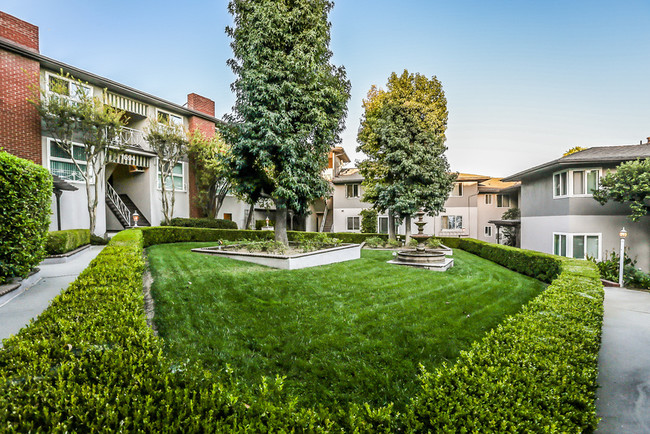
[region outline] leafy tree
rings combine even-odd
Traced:
[[[564,157],[587,149],[587,148],[579,146],[574,146],[576,147],[571,148],[564,153],[563,156]]]
[[[503,230],[504,240],[504,244],[510,246],[516,246],[517,240],[517,227],[504,227]],[[502,215],[502,220],[515,220],[520,219],[521,215],[520,208],[516,207],[507,209]]]
[[[358,135],[358,151],[364,152],[368,158],[359,164],[359,169],[364,178],[364,201],[371,202],[376,210],[406,220],[407,236],[410,232],[410,217],[421,208],[432,216],[444,209],[444,204],[452,188],[457,175],[449,173],[449,167],[445,154],[445,135],[448,114],[442,84],[435,76],[430,79],[420,74],[412,74],[405,70],[400,76],[393,72],[389,78],[386,91],[372,86],[363,104],[365,110]],[[394,230],[388,236],[395,239]],[[389,220],[389,231],[394,225]]]
[[[233,40],[231,44],[234,56],[228,63],[237,77],[232,87],[237,97],[233,113],[226,118],[232,123],[226,130],[226,139],[232,146],[232,168],[237,180],[234,190],[249,198],[251,203],[267,194],[275,203],[276,211],[275,239],[287,244],[286,221],[288,208],[293,209],[298,214],[304,214],[312,200],[329,195],[329,185],[321,175],[327,164],[327,153],[339,139],[347,109],[350,87],[343,67],[337,67],[331,64],[329,13],[334,4],[328,0],[231,0],[228,7],[236,25],[225,30]]]
[[[360,212],[361,216],[361,233],[377,233],[377,220],[378,214],[375,209],[365,209]]]
[[[188,154],[196,175],[196,183],[198,192],[197,203],[207,217],[212,218],[216,217],[231,186],[231,172],[229,163],[230,153],[230,148],[219,134],[209,138],[196,129],[190,136],[188,148]]]
[[[593,195],[594,199],[603,205],[609,200],[628,203],[632,211],[630,216],[631,220],[636,221],[647,215],[650,209],[650,157],[649,159],[632,161],[623,163],[618,166],[616,172],[610,172],[600,180],[600,185]]]
[[[145,140],[149,143],[151,150],[157,155],[157,166],[161,191],[162,208],[164,219],[164,223],[168,224],[173,216],[175,201],[175,193],[176,187],[173,176],[174,169],[181,160],[186,155],[188,144],[187,135],[183,127],[160,119],[152,119],[146,130]]]
[[[67,74],[61,73],[51,79],[49,92],[43,89],[31,102],[35,106],[41,117],[44,130],[73,163],[79,175],[84,180],[87,198],[87,207],[89,218],[89,229],[94,235],[100,186],[104,181],[104,173],[109,153],[118,154],[122,149],[118,138],[125,119],[124,113],[104,103],[106,90],[99,97],[92,97],[87,84]],[[83,146],[80,153],[78,145]]]

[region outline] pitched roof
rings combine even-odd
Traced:
[[[339,173],[332,181],[335,184],[344,184],[352,182],[360,182],[364,180],[363,176],[359,172],[359,168],[343,168]]]
[[[487,180],[479,183],[478,189],[480,193],[496,193],[510,191],[520,188],[521,182],[504,182],[502,179],[504,178],[491,178]]]
[[[606,163],[615,164],[638,159],[650,158],[650,143],[635,145],[629,145],[594,147],[568,155],[514,174],[502,179],[505,181],[518,181],[552,171],[565,167],[588,164],[604,164]]]
[[[491,178],[490,176],[474,174],[460,173],[459,172],[456,180],[460,182],[469,182],[473,181],[476,182],[480,182],[488,180]]]

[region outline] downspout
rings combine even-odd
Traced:
[[[478,193],[468,196],[467,202],[468,214],[468,227],[467,225],[468,233],[468,237],[470,237],[471,233],[470,227],[469,224],[469,220],[471,220],[471,214],[470,203],[470,199],[475,196],[478,196],[479,193],[477,192]],[[477,230],[477,239],[478,237],[478,228]],[[478,205],[477,207],[477,214],[478,214]],[[478,215],[477,215],[477,219],[478,219]]]

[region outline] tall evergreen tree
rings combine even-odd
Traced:
[[[436,77],[428,78],[419,74],[411,74],[406,70],[399,76],[393,72],[389,78],[386,91],[373,86],[363,104],[365,109],[358,136],[359,146],[357,150],[365,153],[368,158],[359,165],[360,171],[364,178],[364,200],[372,203],[376,209],[407,220],[407,235],[410,228],[410,217],[421,207],[430,215],[435,215],[444,209],[444,204],[452,188],[456,175],[449,173],[449,167],[445,154],[445,136],[448,114],[442,85]]]
[[[292,209],[300,214],[306,211],[311,200],[328,195],[328,184],[321,175],[327,164],[327,152],[339,139],[347,110],[350,88],[344,68],[331,65],[329,13],[334,3],[326,0],[232,0],[228,7],[234,18],[234,27],[227,27],[226,32],[232,39],[233,58],[228,63],[237,77],[232,87],[237,97],[233,113],[227,117],[232,126],[225,130],[226,139],[232,146],[232,166],[237,181],[234,188],[242,195],[256,199],[264,191],[276,204],[275,240],[287,243],[286,224],[287,209]]]

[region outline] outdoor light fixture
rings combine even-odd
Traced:
[[[624,227],[623,227],[619,233],[620,241],[620,251],[619,274],[619,286],[623,288],[624,265],[624,256],[625,240],[627,236],[627,232]]]
[[[139,216],[139,215],[137,211],[134,211],[132,218],[133,218],[134,223],[134,227],[138,227],[137,222],[138,224]]]

